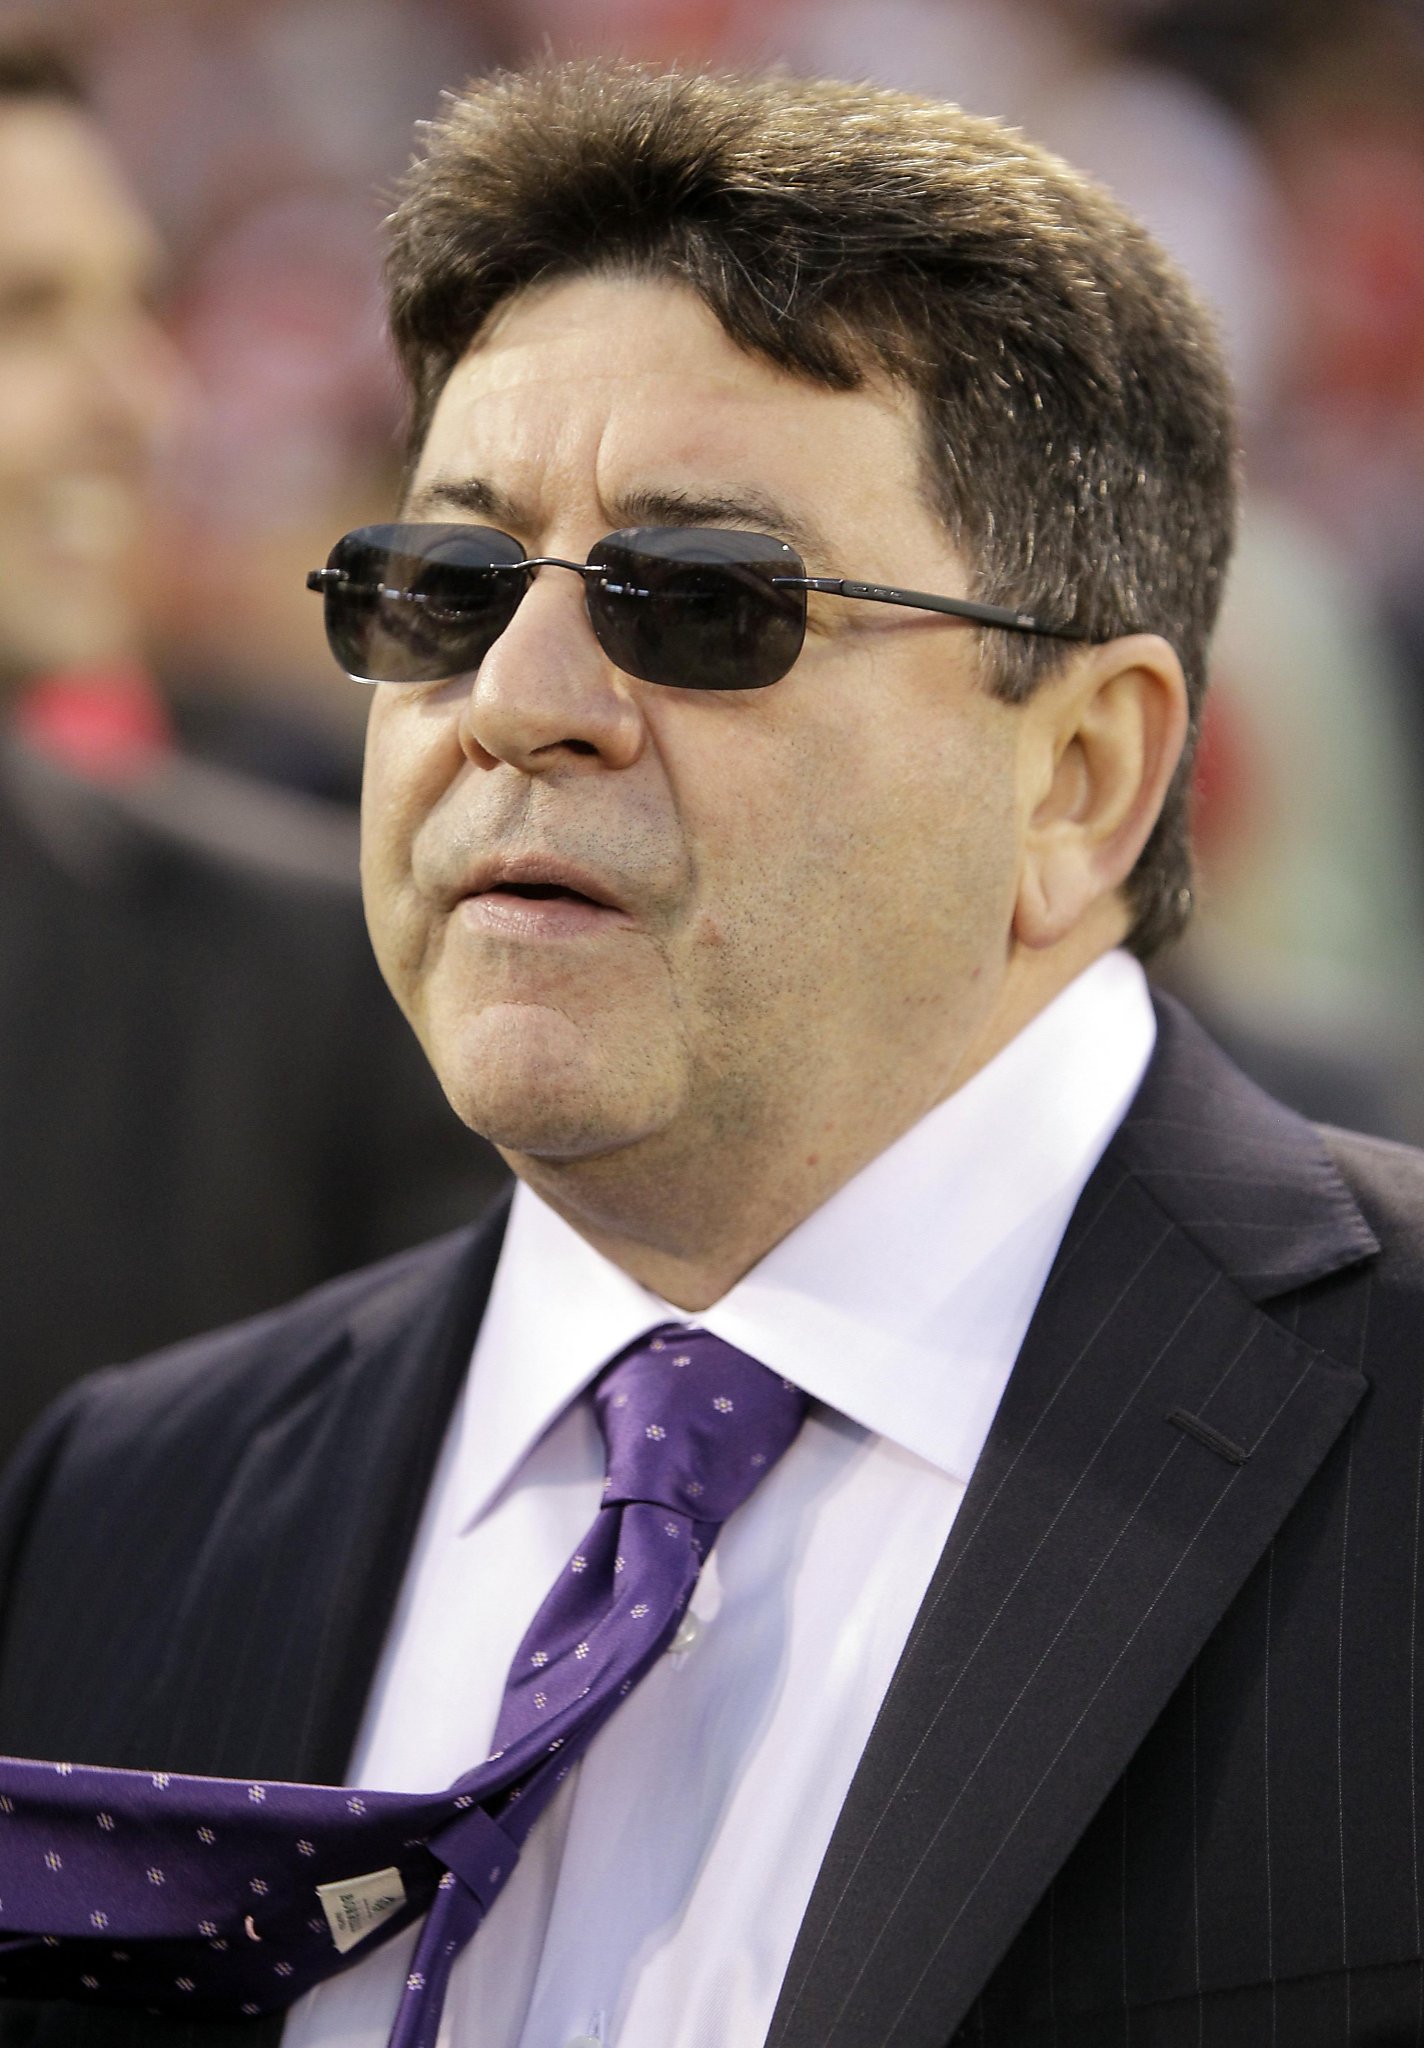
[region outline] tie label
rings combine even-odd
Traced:
[[[316,1886],[337,1951],[345,1954],[405,1906],[406,1894],[399,1870],[393,1867],[347,1880]]]

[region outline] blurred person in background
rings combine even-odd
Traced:
[[[59,747],[69,744],[129,760],[162,743],[162,717],[138,670],[140,615],[134,596],[155,446],[180,399],[178,364],[151,310],[162,264],[155,236],[123,188],[57,57],[5,50],[4,125],[0,141],[3,378],[0,382],[0,673],[11,691],[24,688],[25,718]]]
[[[165,464],[147,570],[153,661],[170,718],[186,751],[354,807],[359,792],[362,707],[335,673],[302,585],[333,532],[380,516],[398,482],[400,394],[385,335],[376,259],[383,196],[405,162],[414,114],[432,105],[446,79],[479,71],[508,44],[493,0],[476,9],[442,0],[128,0],[52,0],[89,27],[102,113],[172,252],[174,278],[165,315],[198,394],[187,428]]]
[[[179,366],[151,310],[162,258],[63,60],[45,47],[0,43],[0,969],[0,1447],[9,1447],[38,1409],[79,1372],[270,1303],[352,1262],[469,1218],[499,1178],[492,1154],[453,1126],[372,967],[356,901],[354,829],[341,817],[186,760],[172,748],[162,705],[142,667],[143,627],[135,596],[154,451],[179,402]]]

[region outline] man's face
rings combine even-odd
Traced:
[[[168,350],[145,305],[157,266],[157,249],[83,113],[60,102],[0,100],[0,681],[60,666],[92,662],[130,651],[135,631],[131,568],[152,441],[172,403],[174,385]]]
[[[363,871],[372,936],[384,971],[459,1112],[521,1164],[600,1157],[630,1148],[673,1189],[680,1163],[712,1148],[726,1162],[790,1147],[866,1155],[956,1085],[1005,974],[1021,837],[1014,757],[1020,717],[978,681],[974,641],[964,625],[887,607],[814,597],[805,651],[786,678],[763,690],[712,694],[644,683],[618,672],[594,641],[578,577],[546,568],[476,673],[439,685],[379,687],[371,709],[364,804]],[[922,494],[919,428],[909,401],[881,385],[841,394],[808,385],[737,349],[694,295],[670,284],[590,277],[526,294],[510,303],[452,373],[428,433],[406,517],[500,525],[534,554],[582,561],[598,538],[628,524],[744,526],[792,540],[812,572],[965,595],[966,573]]]

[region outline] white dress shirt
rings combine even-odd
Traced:
[[[804,1909],[849,1784],[952,1523],[1075,1202],[1138,1086],[1156,1037],[1141,969],[1121,951],[1093,964],[988,1065],[839,1190],[706,1312],[691,1320],[633,1282],[521,1186],[468,1376],[449,1429],[355,1752],[349,1783],[408,1791],[443,1787],[487,1752],[510,1660],[535,1611],[599,1508],[603,1448],[585,1391],[609,1359],[654,1323],[692,1320],[804,1387],[813,1403],[798,1440],[721,1532],[676,1643],[619,1710],[536,1825],[513,1877],[453,1972],[440,2048],[722,2048],[764,2040]],[[283,2048],[384,2048],[415,1941],[412,1929],[303,1998],[287,2024]]]

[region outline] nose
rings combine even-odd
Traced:
[[[78,407],[98,445],[108,444],[146,462],[169,438],[179,418],[192,404],[189,380],[178,353],[156,319],[141,305],[125,303],[92,309],[89,319],[75,322],[73,359]]]
[[[460,742],[465,753],[477,766],[509,765],[531,774],[545,774],[578,762],[625,769],[639,759],[647,736],[637,685],[609,662],[595,639],[585,606],[583,578],[553,565],[537,571],[512,620],[482,660],[460,709]]]
[[[156,318],[143,311],[130,326],[127,348],[117,356],[112,373],[118,386],[114,400],[131,419],[144,443],[150,447],[167,442],[181,416],[197,404],[194,380],[175,345]]]

